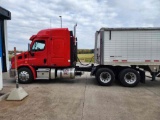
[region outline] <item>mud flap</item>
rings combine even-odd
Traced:
[[[140,81],[141,83],[145,83],[146,78],[145,77],[145,72],[141,70],[139,70],[140,77],[141,77]]]

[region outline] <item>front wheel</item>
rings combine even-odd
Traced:
[[[108,86],[112,84],[115,78],[114,74],[112,70],[108,68],[102,68],[98,69],[98,71],[96,73],[96,78],[99,84],[103,86]]]
[[[119,76],[120,78],[120,82],[121,82],[123,86],[128,87],[133,87],[137,85],[138,85],[139,81],[140,81],[140,77],[139,73],[135,70],[131,68],[126,68],[128,69],[125,69],[121,72]]]
[[[20,68],[18,71],[18,82],[21,83],[26,84],[24,83],[29,83],[33,80],[33,76],[31,70],[28,68],[23,67],[25,68]]]

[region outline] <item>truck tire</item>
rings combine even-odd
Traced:
[[[26,84],[27,83],[31,83],[31,82],[33,79],[33,75],[30,69],[25,67],[18,69],[18,82],[21,83]]]
[[[103,86],[108,86],[112,84],[115,79],[115,78],[114,74],[112,70],[107,68],[102,68],[98,69],[98,71],[96,73],[96,79],[99,84]]]
[[[120,72],[120,77],[119,75],[120,81],[121,82],[123,86],[128,87],[133,87],[137,85],[138,85],[138,84],[140,81],[140,77],[139,73],[135,70],[131,68],[126,68],[128,69],[125,69]]]

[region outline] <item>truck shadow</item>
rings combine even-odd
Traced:
[[[62,83],[67,84],[73,84],[74,82],[74,78],[73,80],[69,79],[59,79],[49,80],[51,79],[47,80],[42,80],[44,79],[40,80],[35,80],[31,83],[34,84],[53,84],[57,83],[64,84]]]
[[[62,79],[46,80],[35,80],[31,83],[29,84],[76,84],[74,85],[78,84],[76,85],[80,84],[83,85],[87,84],[87,86],[100,86],[94,77],[88,78],[76,77],[78,78],[72,79]],[[160,79],[154,80],[156,81],[151,81],[151,79],[146,79],[146,83],[139,83],[138,86],[135,87],[160,87]],[[16,83],[15,79],[11,79],[9,80],[4,80],[4,83],[7,84],[14,84]],[[118,86],[123,87],[119,81],[115,80],[113,84],[111,85],[114,86]],[[23,85],[30,85],[28,84],[20,84]],[[107,86],[102,86],[105,87]]]
[[[147,79],[145,84],[141,83],[140,86],[145,87],[160,87],[160,80],[158,79],[154,81],[151,81],[151,79]]]

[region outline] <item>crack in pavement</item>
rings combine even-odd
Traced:
[[[84,91],[83,104],[82,111],[82,115],[81,120],[83,120],[84,116],[84,107],[86,95],[86,91],[87,83],[87,74],[86,76],[85,87]]]
[[[147,90],[151,92],[157,96],[160,97],[160,95],[147,88],[144,88]]]

